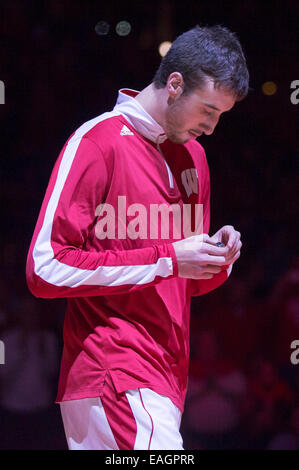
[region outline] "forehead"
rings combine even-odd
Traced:
[[[234,105],[236,101],[236,96],[223,87],[219,87],[215,88],[213,80],[209,80],[200,88],[195,89],[188,95],[192,101],[194,105],[204,105],[212,110],[214,109],[218,112],[226,112],[230,110]]]

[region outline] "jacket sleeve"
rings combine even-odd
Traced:
[[[223,266],[221,272],[215,275],[210,279],[194,280],[190,280],[189,284],[191,296],[199,296],[207,293],[217,288],[223,284],[228,278],[232,270],[232,266],[228,266]],[[201,194],[201,201],[199,201],[203,206],[203,233],[209,234],[210,226],[210,176],[208,164],[204,153],[204,163],[203,167],[199,173],[202,179],[201,184],[202,191]]]
[[[198,296],[203,295],[221,286],[228,278],[230,274],[232,269],[232,265],[223,267],[222,271],[215,275],[210,279],[196,280],[192,280],[190,285],[191,291],[191,296]]]
[[[85,248],[86,240],[96,221],[96,207],[105,201],[105,196],[109,188],[109,178],[105,160],[98,146],[86,136],[78,138],[74,135],[64,146],[54,167],[37,222],[27,257],[26,272],[27,285],[34,296],[46,298],[93,296],[128,293],[176,276],[178,272],[175,252],[171,243],[158,244],[143,248],[128,250],[111,250],[97,249],[89,250]]]

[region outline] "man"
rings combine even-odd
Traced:
[[[210,209],[209,203],[210,193],[209,171],[203,147],[195,140],[201,133],[212,134],[222,113],[230,110],[235,102],[245,97],[248,89],[248,72],[241,46],[233,33],[219,26],[192,29],[178,37],[162,61],[152,83],[140,92],[126,89],[120,90],[115,108],[82,125],[69,139],[62,150],[53,170],[30,247],[27,263],[27,282],[34,296],[47,298],[68,297],[68,304],[64,327],[64,345],[57,400],[60,404],[69,449],[184,449],[179,429],[186,391],[189,353],[189,320],[191,296],[201,295],[216,288],[226,280],[241,250],[240,233],[231,226],[225,226],[209,237]],[[152,211],[158,207],[189,208],[189,236],[176,236],[177,229],[188,224],[173,213],[173,226],[166,230],[164,216],[160,228],[151,219]],[[203,207],[202,219],[195,216],[197,207]],[[203,230],[194,231],[199,219]]]

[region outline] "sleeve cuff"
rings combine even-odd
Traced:
[[[172,243],[168,243],[168,244],[155,245],[155,246],[157,253],[158,258],[170,258],[171,260],[171,266],[169,266],[171,270],[173,271],[169,273],[169,276],[177,277],[178,275],[178,266],[177,259],[174,247],[173,247]],[[169,263],[170,265],[170,261],[169,259]]]
[[[170,255],[172,259],[173,269],[173,276],[176,277],[178,276],[178,266],[177,257],[175,251],[175,250],[172,243],[170,243],[169,245],[168,243],[169,251]]]

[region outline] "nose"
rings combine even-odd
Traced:
[[[219,119],[219,117],[218,117],[211,120],[209,120],[209,122],[203,126],[204,133],[207,135],[211,135],[214,131],[218,123]]]
[[[213,128],[209,127],[211,128],[206,128],[204,131],[205,136],[206,135],[210,135],[214,132],[215,126]]]

